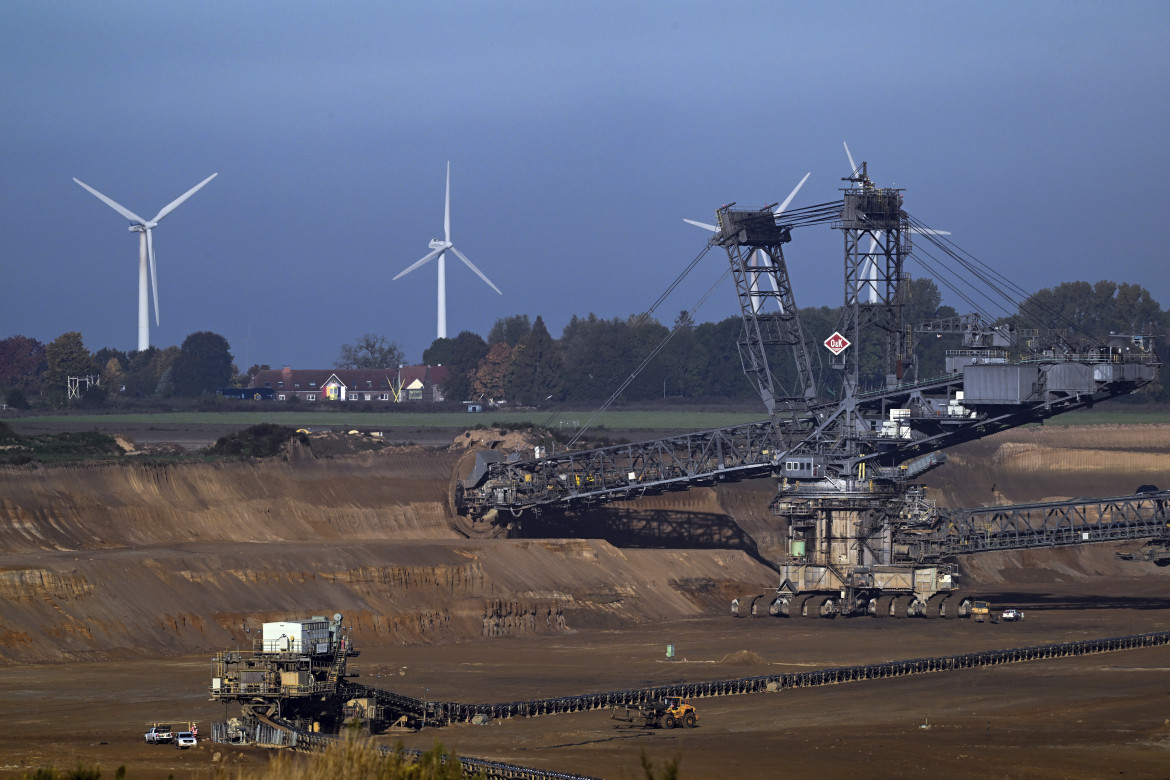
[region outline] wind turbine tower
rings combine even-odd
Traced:
[[[438,285],[437,338],[447,338],[446,310],[445,253],[450,250],[491,288],[501,295],[499,288],[459,250],[452,244],[450,236],[450,164],[448,160],[447,167],[446,192],[444,222],[444,240],[433,239],[428,243],[432,251],[410,266],[393,277],[395,281],[437,257]]]
[[[138,350],[143,351],[149,348],[148,284],[148,275],[153,288],[153,297],[156,326],[159,322],[158,292],[155,257],[153,246],[152,231],[160,221],[215,177],[216,172],[161,209],[153,219],[147,220],[135,214],[120,204],[76,178],[72,180],[132,222],[129,231],[139,233],[139,295],[138,318]]]

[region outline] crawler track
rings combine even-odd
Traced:
[[[379,704],[418,723],[437,726],[470,721],[478,713],[493,718],[530,717],[630,706],[670,696],[692,698],[757,693],[957,670],[1166,645],[1170,644],[1170,631],[1158,632],[962,654],[911,659],[793,673],[763,675],[708,682],[682,683],[639,689],[629,689],[570,696],[488,704],[425,701],[353,683],[345,683],[345,695],[355,697],[368,696],[376,698]]]

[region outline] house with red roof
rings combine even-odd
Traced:
[[[328,401],[362,401],[400,403],[409,401],[434,403],[444,401],[441,385],[447,378],[448,371],[446,367],[421,365],[387,369],[294,369],[288,365],[279,370],[261,370],[251,378],[250,388],[271,388],[277,401],[298,400],[309,402]]]

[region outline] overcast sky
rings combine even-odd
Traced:
[[[133,350],[137,343],[137,240],[126,220],[72,182],[77,177],[146,218],[214,171],[220,174],[155,229],[161,326],[150,325],[153,346],[179,345],[191,332],[209,330],[227,337],[238,365],[330,367],[342,345],[370,332],[398,342],[413,363],[436,336],[436,264],[391,281],[442,236],[445,167],[450,160],[452,240],[504,293],[499,296],[448,254],[448,330],[487,333],[498,317],[541,314],[556,338],[571,315],[625,316],[644,311],[704,247],[707,236],[681,219],[713,220],[713,210],[727,201],[756,207],[782,200],[805,172],[813,172],[793,207],[836,200],[848,169],[843,140],[879,185],[905,187],[905,209],[1029,291],[1073,280],[1139,282],[1170,308],[1164,237],[1170,90],[1170,4],[1163,2],[812,3],[446,2],[37,2],[6,2],[0,11],[3,183],[0,338],[20,334],[48,342],[67,331],[81,331],[86,347]],[[821,227],[799,231],[786,251],[799,306],[841,304],[841,233]],[[696,304],[727,266],[722,251],[710,253],[658,312],[665,323]],[[700,323],[738,314],[733,288],[728,281],[695,314]]]

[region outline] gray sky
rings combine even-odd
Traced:
[[[432,263],[392,283],[442,233],[444,172],[451,160],[452,239],[505,293],[500,297],[448,254],[448,330],[487,333],[495,319],[514,314],[542,315],[556,338],[571,315],[624,316],[645,310],[703,247],[707,236],[681,219],[709,220],[723,202],[757,207],[782,200],[805,172],[813,172],[793,207],[835,200],[848,170],[842,140],[880,185],[906,188],[905,209],[1029,291],[1076,279],[1139,282],[1165,307],[1170,298],[1162,236],[1170,95],[1170,4],[1163,2],[816,3],[214,2],[38,2],[7,2],[0,11],[0,88],[4,109],[0,338],[21,333],[47,343],[65,331],[81,331],[87,348],[137,348],[137,241],[123,218],[72,182],[75,176],[147,218],[213,171],[220,174],[155,229],[161,324],[150,332],[154,346],[178,345],[192,331],[211,330],[229,339],[237,363],[329,367],[343,345],[370,331],[397,341],[414,362],[435,337],[436,271]],[[799,306],[840,305],[842,236],[824,227],[800,231],[786,250]],[[695,303],[724,270],[726,254],[713,251],[659,311],[665,323]],[[696,313],[698,321],[717,321],[738,311],[729,281]]]

